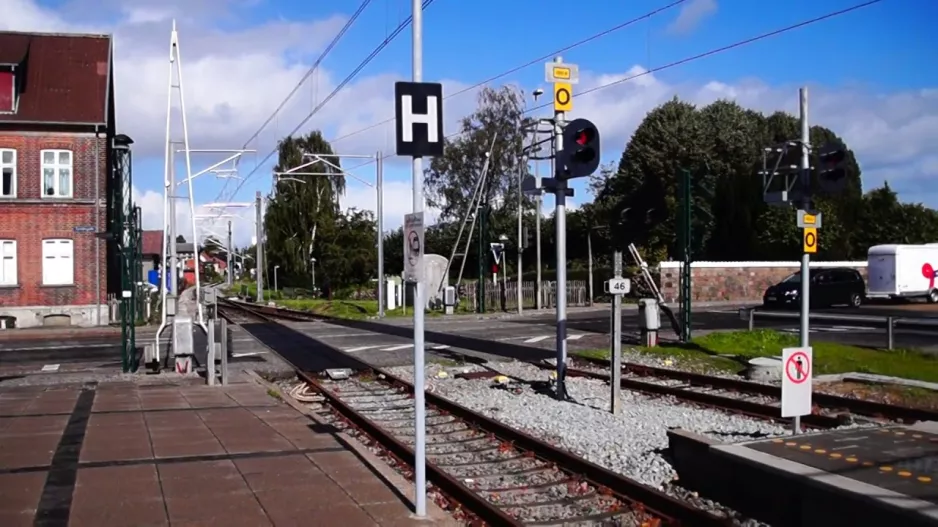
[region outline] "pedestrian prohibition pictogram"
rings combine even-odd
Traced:
[[[782,384],[782,394],[781,417],[792,417],[811,414],[812,404],[812,372],[813,350],[809,345],[805,347],[788,348],[782,349],[782,363],[784,372],[781,376]]]
[[[800,384],[810,378],[810,371],[811,367],[809,358],[802,352],[796,352],[788,360],[785,368],[786,374],[793,383]]]

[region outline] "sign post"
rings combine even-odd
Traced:
[[[424,189],[422,158],[442,155],[444,149],[442,91],[441,83],[423,83],[422,0],[412,0],[412,82],[396,82],[395,87],[396,142],[396,155],[413,157],[412,171],[413,214],[405,218],[405,250],[409,250],[405,263],[405,272],[408,265],[411,278],[414,283],[414,389],[415,433],[414,456],[415,493],[415,513],[417,517],[426,517],[426,447],[425,424],[424,317],[425,308],[423,274],[423,233]]]
[[[630,292],[630,280],[621,277],[622,269],[622,255],[621,251],[615,251],[613,263],[614,271],[614,277],[606,282],[606,291],[613,295],[610,319],[611,329],[610,333],[611,373],[610,377],[611,391],[611,400],[610,409],[613,414],[619,414],[621,410],[621,372],[622,368],[621,345],[621,313],[622,295]]]
[[[783,348],[782,361],[783,365],[782,388],[781,417],[794,417],[797,423],[801,415],[810,415],[812,406],[813,349],[809,347]],[[800,426],[795,426],[792,433],[796,435],[800,433]]]

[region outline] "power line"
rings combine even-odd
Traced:
[[[258,137],[261,133],[273,120],[312,75],[359,17],[372,0],[364,0],[355,12],[350,17],[343,27],[322,52],[313,64],[295,86],[267,119],[263,123],[259,128],[243,145],[241,149],[246,149],[252,140]],[[226,180],[221,190],[220,196],[224,194],[230,180]]]
[[[628,77],[597,86],[579,93],[573,94],[573,98],[583,96],[639,78],[692,62],[776,36],[820,22],[853,12],[882,2],[884,0],[871,0],[866,2],[806,20],[727,45],[656,67]],[[529,113],[550,106],[554,103],[547,103],[528,109],[522,113]],[[447,135],[444,139],[451,139],[466,132],[460,131]],[[374,161],[368,161],[348,170],[353,170],[374,163]],[[388,154],[381,159],[387,159],[397,154]]]
[[[652,17],[682,4],[688,0],[676,0],[669,4],[605,30],[594,34],[579,41],[524,63],[451,94],[445,95],[444,100],[460,95],[522,70],[535,64],[540,63],[557,55],[571,50]],[[368,131],[385,124],[392,123],[396,119],[392,117],[383,121],[372,124],[329,141],[331,145],[339,141]]]
[[[344,88],[366,66],[392,41],[405,29],[412,23],[412,15],[410,15],[395,28],[395,30],[390,34],[347,76],[337,85],[335,89],[316,106],[291,132],[286,135],[287,137],[291,136],[295,133],[304,125],[322,108]],[[244,177],[232,193],[232,198],[243,186],[257,171],[265,163],[275,154],[279,151],[276,146],[272,151],[265,156],[263,160],[256,164],[254,168]],[[435,0],[423,0],[422,9],[429,7]]]
[[[354,23],[364,10],[368,6],[372,0],[364,0],[355,12],[351,16],[344,26],[323,51],[314,63],[291,91],[274,111],[260,127],[243,145],[242,149],[247,148],[248,144],[257,137],[263,130],[276,116],[296,93],[307,79],[311,76]]]

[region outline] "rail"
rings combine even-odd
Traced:
[[[886,349],[892,351],[895,346],[895,338],[894,333],[897,326],[922,331],[933,331],[938,334],[938,317],[922,317],[887,315],[861,315],[825,313],[810,313],[810,321],[823,321],[847,323],[864,323],[882,326],[886,333]],[[745,307],[739,309],[739,316],[741,320],[748,322],[748,331],[754,331],[756,319],[780,319],[795,320],[800,319],[800,312],[794,312],[761,310],[757,308]]]
[[[425,395],[427,404],[466,421],[507,444],[532,453],[537,457],[583,479],[598,488],[609,489],[616,498],[652,513],[669,525],[717,526],[730,525],[729,521],[653,488],[602,467],[430,392]],[[338,394],[322,386],[321,380],[299,369],[298,376],[326,397],[337,411],[381,444],[402,461],[413,465],[413,450],[395,439],[386,430],[344,402]],[[518,525],[517,521],[507,518],[497,506],[428,462],[427,466],[431,482],[482,519],[487,520],[493,525]],[[292,311],[219,300],[229,313],[234,310],[254,318],[278,324],[277,319],[292,320],[311,319]],[[372,372],[376,377],[413,393],[413,384],[350,355],[345,355],[350,361],[360,364],[359,372]]]

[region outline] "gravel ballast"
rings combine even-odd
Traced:
[[[721,441],[734,442],[784,435],[791,432],[781,425],[715,410],[687,405],[670,398],[653,398],[627,390],[622,391],[622,412],[618,415],[610,414],[610,389],[604,381],[580,378],[567,378],[567,388],[572,402],[559,402],[544,390],[536,390],[531,384],[512,382],[500,385],[492,379],[463,380],[453,377],[458,373],[481,369],[475,366],[453,368],[428,363],[426,384],[429,391],[561,447],[590,461],[662,490],[676,478],[676,472],[663,455],[669,446],[666,433],[669,428],[680,428],[705,435]],[[527,363],[498,363],[497,370],[501,373],[527,382],[542,383],[550,378],[550,373]],[[389,368],[389,373],[413,382],[412,367]]]

